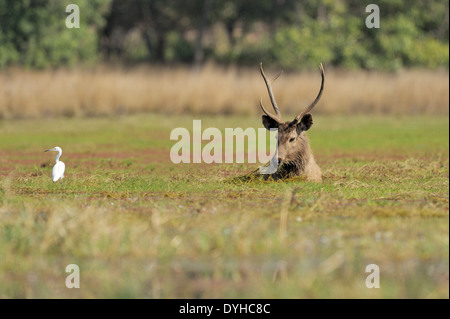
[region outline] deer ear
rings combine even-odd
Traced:
[[[278,122],[277,122],[268,116],[266,115],[262,115],[262,123],[267,130],[274,129],[274,128],[278,128]]]
[[[301,121],[297,124],[297,131],[299,135],[302,131],[306,131],[309,130],[313,123],[312,115],[310,114],[306,114],[306,115],[302,117]]]

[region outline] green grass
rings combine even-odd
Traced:
[[[414,117],[349,116],[343,117],[317,117],[309,135],[316,159],[324,174],[324,182],[320,184],[294,180],[282,182],[233,182],[232,177],[247,173],[257,166],[248,164],[171,164],[168,151],[175,142],[169,140],[170,131],[176,127],[192,128],[192,116],[137,115],[120,118],[59,119],[0,122],[0,295],[4,298],[70,298],[74,297],[165,298],[449,298],[449,117],[418,116]],[[202,127],[262,127],[258,117],[202,117]],[[63,147],[62,159],[66,164],[66,177],[62,183],[52,183],[50,177],[54,156],[42,151],[55,146]],[[376,263],[380,268],[381,289],[365,288],[365,266]],[[81,267],[81,289],[67,289],[65,267],[74,263]]]

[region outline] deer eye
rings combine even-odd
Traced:
[[[292,138],[288,141],[291,142],[292,142],[296,139],[294,138]]]

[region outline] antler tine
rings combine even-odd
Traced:
[[[280,123],[282,122],[282,120],[276,116],[268,112],[263,105],[262,98],[261,98],[260,102],[260,106],[263,112],[268,116],[277,122]]]
[[[322,63],[320,63],[319,67],[321,74],[322,79],[321,84],[320,90],[316,98],[308,107],[295,117],[295,121],[297,121],[301,119],[301,118],[312,110],[317,103],[321,97],[324,87],[324,80],[325,76],[324,73],[324,69]]]
[[[263,78],[265,82],[269,95],[272,105],[275,111],[275,116],[267,112],[263,106],[261,101],[260,105],[263,110],[264,113],[269,116],[276,119],[280,122],[281,122],[281,114],[277,105],[272,89],[271,84],[280,76],[282,72],[281,72],[274,77],[270,82],[268,81],[263,69],[262,65],[262,61],[260,64],[260,71]]]

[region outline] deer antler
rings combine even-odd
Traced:
[[[324,69],[322,63],[320,63],[319,67],[321,74],[322,79],[321,84],[320,90],[315,100],[305,109],[299,114],[296,116],[294,121],[298,121],[299,120],[305,115],[311,111],[319,100],[322,94],[324,86]]]
[[[282,121],[281,118],[281,114],[277,105],[276,102],[272,89],[271,84],[281,75],[282,71],[278,74],[269,82],[265,74],[262,65],[262,61],[260,64],[260,71],[263,78],[265,82],[269,95],[271,102],[276,114],[274,115],[268,112],[264,107],[262,102],[262,98],[261,97],[260,104],[261,108],[264,113],[271,118],[279,123],[283,122]]]

